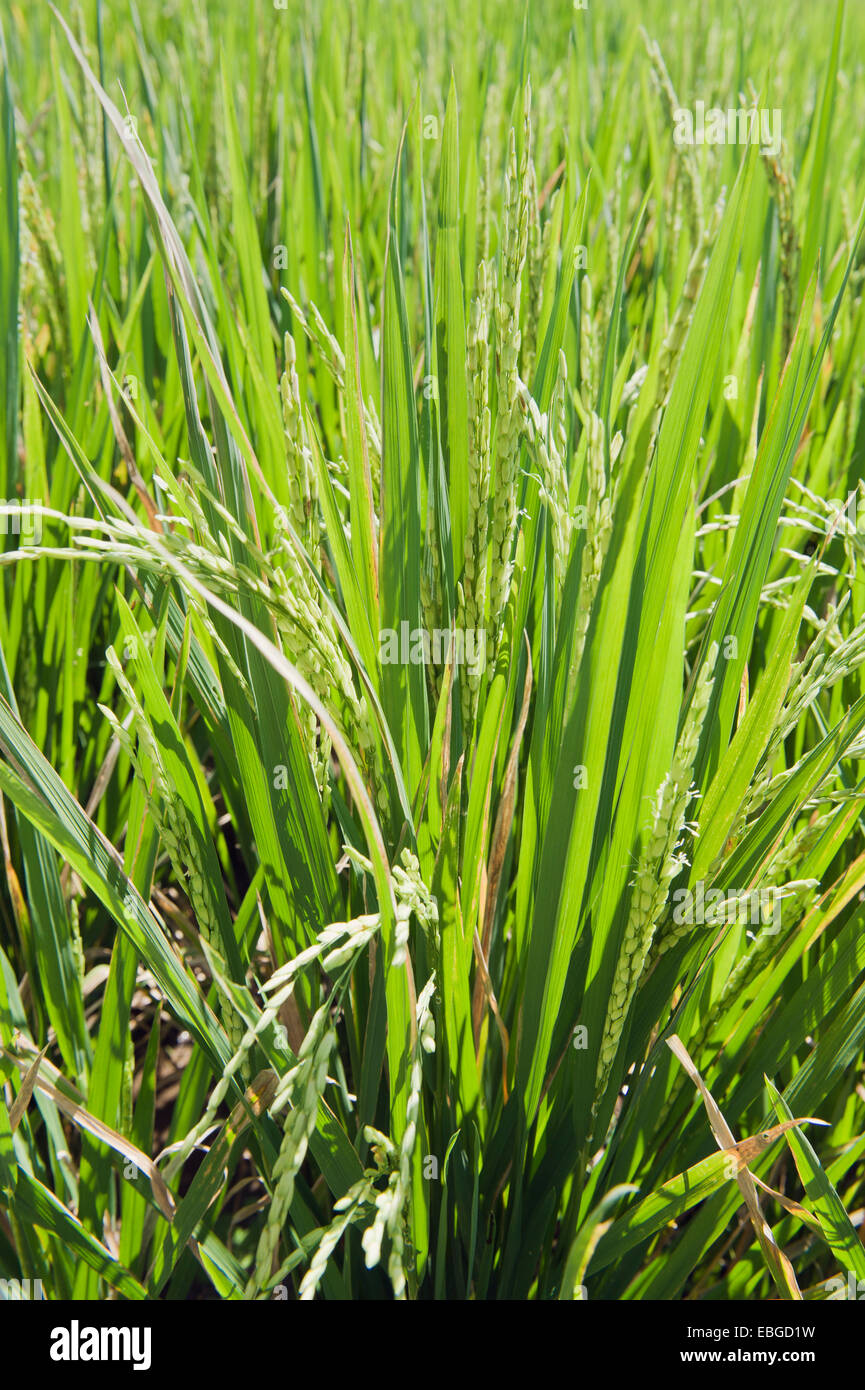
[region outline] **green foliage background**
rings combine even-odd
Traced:
[[[865,851],[861,815],[865,717],[862,247],[865,16],[859,6],[680,4],[624,4],[375,3],[13,4],[3,5],[0,62],[0,495],[4,500],[0,616],[0,1276],[41,1278],[50,1297],[268,1297],[278,1283],[304,1298],[827,1298],[865,1271],[862,1243]],[[773,159],[752,145],[675,145],[673,111],[696,104],[774,111],[783,143]],[[486,637],[487,669],[382,661],[381,631],[460,626],[472,613]],[[701,884],[730,897],[782,889],[772,927],[736,916],[682,929],[674,894]]]

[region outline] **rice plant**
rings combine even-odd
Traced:
[[[865,489],[862,479],[863,14],[842,2],[733,15],[725,4],[650,0],[636,29],[628,5],[453,3],[134,4],[71,0],[5,11],[0,32],[0,317],[2,321],[0,627],[0,1279],[40,1279],[49,1299],[837,1299],[864,1277],[865,851]]]

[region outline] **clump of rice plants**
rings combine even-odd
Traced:
[[[839,0],[831,23],[804,3],[739,24],[722,4],[646,3],[636,32],[624,4],[514,11],[498,0],[357,12],[347,0],[239,9],[209,0],[178,20],[168,0],[127,24],[122,5],[85,1],[6,14],[0,52],[0,317],[6,345],[0,401],[0,844],[0,1278],[40,1278],[50,1298],[725,1300],[827,1298],[865,1271],[855,1214],[863,1204],[865,629],[862,455],[862,179],[857,143],[862,15]]]

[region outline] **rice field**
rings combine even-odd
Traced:
[[[865,411],[865,13],[858,4],[746,6],[666,0],[507,4],[502,0],[5,1],[0,28],[0,1300],[37,1285],[48,1301],[478,1300],[717,1303],[849,1299],[865,1288]]]

